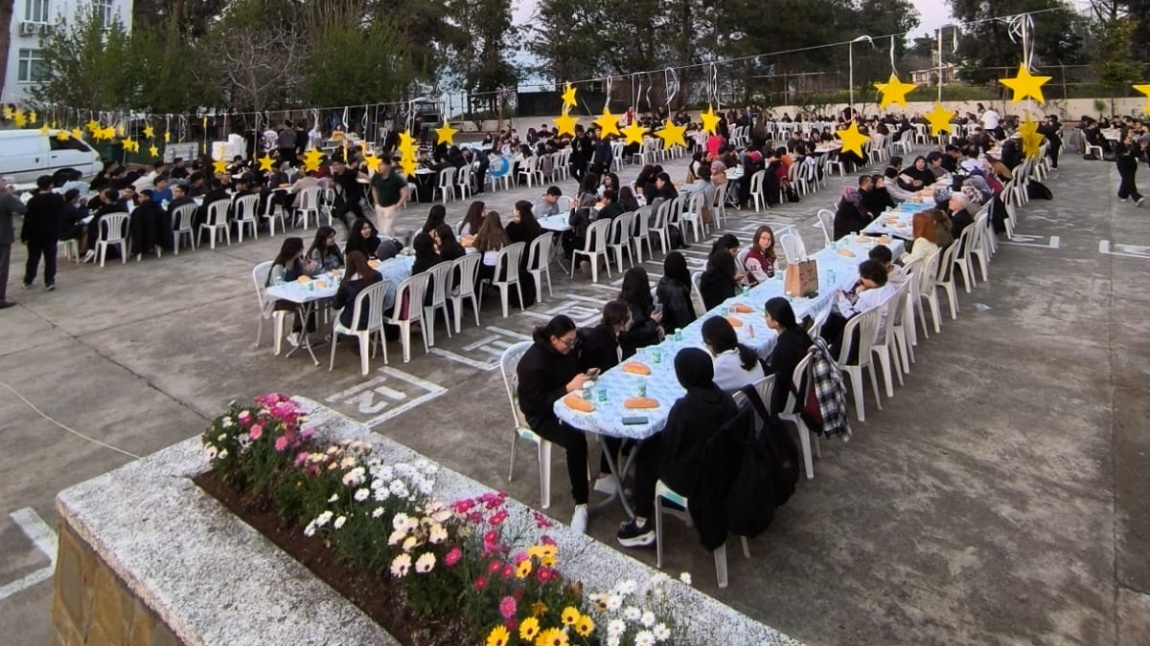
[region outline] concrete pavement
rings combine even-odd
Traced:
[[[1016,243],[1001,243],[989,281],[960,294],[959,320],[945,319],[941,335],[921,340],[908,382],[878,409],[868,393],[868,423],[858,424],[851,443],[826,442],[812,481],[804,481],[766,534],[752,541],[750,561],[731,550],[731,587],[716,589],[712,562],[688,527],[669,524],[666,568],[691,571],[698,587],[762,621],[811,644],[1150,644],[1150,529],[1147,331],[1150,213],[1116,201],[1114,165],[1068,157],[1048,182],[1056,199],[1023,208]],[[539,504],[535,458],[523,449],[513,483],[506,482],[511,414],[497,367],[498,351],[556,312],[591,323],[604,301],[617,295],[619,274],[597,285],[553,271],[556,297],[503,320],[497,302],[485,301],[481,328],[465,319],[463,333],[447,340],[441,324],[430,356],[415,338],[412,363],[403,365],[398,343],[390,344],[390,367],[375,359],[369,379],[360,377],[353,345],[340,349],[333,373],[302,356],[273,357],[266,327],[263,347],[253,348],[257,310],[250,272],[255,263],[273,257],[283,237],[100,268],[62,263],[57,292],[19,290],[23,251],[15,247],[11,294],[21,305],[0,313],[0,379],[62,425],[138,456],[197,433],[229,400],[275,390],[313,397],[454,468],[532,505]],[[73,435],[35,412],[12,392],[0,386],[0,410],[7,450],[1,453],[0,587],[51,564],[8,514],[29,506],[52,524],[52,497],[62,488],[121,465],[132,458]],[[0,632],[22,645],[47,643],[50,584],[39,583],[0,600]],[[760,214],[735,214],[728,226],[745,244],[757,224],[795,225],[812,250],[822,244],[813,214],[833,201],[848,177],[797,203]],[[572,510],[560,454],[556,454],[552,515],[565,521]],[[482,196],[505,215],[517,199],[536,200],[541,187]],[[591,534],[610,542],[622,511],[592,518]],[[426,216],[426,205],[411,205],[399,220],[399,229],[416,228]],[[686,255],[697,266],[709,245],[695,243]],[[459,221],[467,203],[451,203],[448,221]],[[667,164],[681,180],[686,159]],[[635,551],[634,557],[654,564],[654,551]],[[646,269],[660,275],[661,258]]]

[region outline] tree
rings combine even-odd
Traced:
[[[203,105],[218,105],[221,99],[218,86],[205,85],[196,71],[205,65],[202,46],[182,29],[177,14],[173,13],[163,22],[158,24],[148,23],[134,25],[130,38],[131,59],[134,63],[135,96],[128,105],[159,113],[181,113]]]
[[[449,0],[448,9],[449,22],[457,27],[459,37],[452,47],[456,55],[454,68],[460,81],[458,85],[463,90],[480,95],[481,101],[494,110],[496,100],[496,92],[500,86],[513,86],[519,74],[509,57],[518,31],[512,24],[511,5],[510,0]]]
[[[279,6],[260,0],[239,0],[230,5],[204,38],[204,47],[209,63],[204,66],[202,80],[205,85],[218,87],[228,106],[237,110],[258,112],[292,103],[292,99],[298,96],[305,52],[304,38],[294,27],[294,17],[289,7]]]
[[[1142,65],[1133,59],[1133,40],[1136,24],[1129,19],[1118,18],[1102,23],[1101,29],[1098,54],[1093,66],[1103,87],[1108,90],[1111,101],[1111,111],[1115,112],[1113,101],[1116,96],[1125,96],[1129,91],[1131,85],[1142,80]]]
[[[1009,24],[1002,20],[989,20],[1041,10],[1056,9],[1032,16],[1034,28],[1032,36],[1036,66],[1079,63],[1082,59],[1082,39],[1075,29],[1081,22],[1070,5],[1061,0],[1036,0],[1000,0],[993,3],[976,0],[949,0],[954,17],[960,21],[972,23],[961,35],[959,41],[959,58],[965,62],[959,73],[964,80],[976,85],[994,85],[1010,67],[1016,70],[1023,59],[1021,40],[1015,41],[1011,37]]]
[[[78,11],[71,21],[61,22],[53,32],[41,38],[41,50],[47,75],[44,81],[33,87],[31,94],[37,101],[88,110],[118,110],[130,105],[135,94],[134,67],[129,36],[122,21],[117,17],[105,26],[94,9],[88,11]]]

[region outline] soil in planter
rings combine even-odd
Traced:
[[[332,552],[320,539],[305,537],[301,527],[287,525],[278,515],[270,498],[237,490],[223,482],[215,473],[209,471],[193,479],[195,483],[342,595],[380,625],[403,646],[461,646],[469,643],[467,627],[458,616],[436,619],[420,619],[411,614],[405,606],[402,586],[393,579],[373,573],[358,572],[335,558]]]

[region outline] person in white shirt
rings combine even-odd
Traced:
[[[859,265],[859,282],[849,293],[837,289],[832,312],[824,324],[821,334],[828,342],[834,354],[838,356],[842,347],[844,330],[849,319],[883,306],[897,290],[896,286],[889,282],[886,268],[879,262],[868,259]],[[856,338],[851,345],[851,354],[846,359],[846,363],[857,362],[858,343]],[[878,329],[882,329],[882,321]]]
[[[998,131],[1000,124],[1000,116],[993,107],[989,107],[981,116],[981,121],[984,130],[998,137]]]
[[[713,359],[714,373],[714,382],[720,389],[730,392],[736,391],[747,385],[753,385],[765,376],[762,365],[754,350],[745,345],[739,343],[735,330],[726,318],[719,316],[712,316],[705,321],[701,331],[704,342]]]
[[[913,240],[910,252],[904,252],[900,259],[904,267],[917,259],[924,264],[940,247],[937,243],[936,230],[934,222],[937,209],[928,209],[914,215],[912,221]]]
[[[902,267],[893,263],[893,255],[889,247],[880,244],[871,249],[868,253],[868,258],[881,263],[887,272],[888,278],[888,282],[897,288],[906,282],[907,276]]]

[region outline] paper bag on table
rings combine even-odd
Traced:
[[[816,292],[819,286],[817,264],[815,260],[808,259],[797,263],[788,264],[786,268],[784,289],[786,294],[797,297],[806,297]]]

